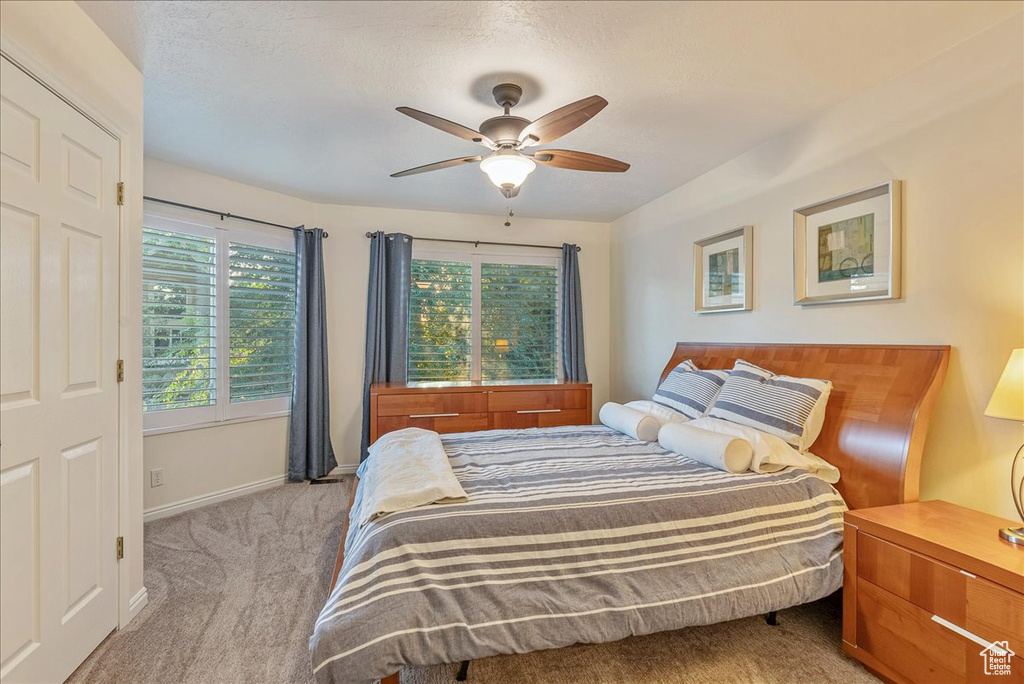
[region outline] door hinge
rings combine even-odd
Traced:
[[[123,536],[118,536],[116,540],[116,556],[118,560],[123,559],[124,555],[124,541]]]
[[[117,206],[123,206],[125,202],[125,198],[124,191],[125,187],[123,182],[117,182]]]
[[[123,382],[124,380],[124,361],[118,358],[116,368],[116,379],[118,383]]]

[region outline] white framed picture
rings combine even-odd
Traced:
[[[695,304],[695,311],[699,313],[710,313],[752,310],[752,266],[753,262],[752,225],[739,228],[694,242]]]
[[[894,180],[794,210],[794,302],[801,305],[899,298],[901,294],[901,249],[902,181]]]

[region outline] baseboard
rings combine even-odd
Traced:
[[[287,476],[281,475],[229,488],[151,508],[144,511],[143,519],[145,523],[179,514],[183,512],[282,485],[288,481]],[[342,475],[355,473],[358,466],[345,464],[337,467],[331,471],[330,475]]]
[[[148,603],[148,592],[146,587],[142,587],[129,601],[129,617],[128,622],[131,622]]]
[[[287,482],[287,476],[281,475],[225,489],[144,510],[143,523],[172,516],[190,510],[282,485]]]

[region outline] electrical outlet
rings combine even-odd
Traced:
[[[151,487],[156,487],[164,485],[164,477],[163,468],[151,470]]]

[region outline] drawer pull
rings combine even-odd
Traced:
[[[561,412],[561,409],[538,409],[536,410],[519,410],[515,413],[520,414],[530,414],[553,413],[557,413]]]
[[[981,637],[976,635],[937,615],[933,615],[931,619],[935,622],[960,635],[984,647],[984,648],[993,650],[997,655],[1002,656],[1008,655],[1005,650]]]
[[[429,418],[452,417],[457,417],[461,415],[460,413],[436,413],[434,414],[424,414],[410,415],[409,417],[410,419],[421,418]]]

